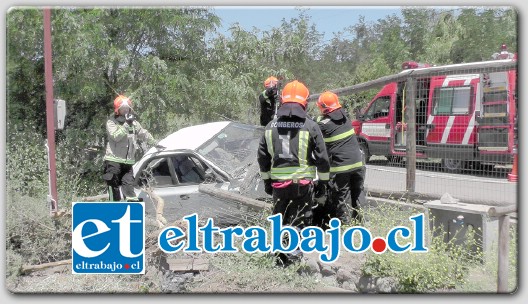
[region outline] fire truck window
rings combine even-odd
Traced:
[[[454,88],[454,97],[453,101],[452,114],[467,114],[469,113],[470,103],[470,87],[462,87],[458,88]]]
[[[366,117],[370,119],[373,119],[381,117],[385,117],[389,115],[390,103],[390,97],[386,96],[385,97],[381,97],[376,100],[367,111],[366,113]]]
[[[471,87],[447,87],[445,88],[439,88],[435,89],[433,115],[464,115],[468,114],[470,109],[471,91]]]

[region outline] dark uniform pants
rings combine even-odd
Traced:
[[[312,224],[312,208],[313,202],[312,198],[313,190],[313,186],[311,183],[306,185],[301,185],[297,183],[294,183],[285,188],[273,188],[273,199],[274,203],[273,210],[273,214],[281,213],[283,216],[283,220],[282,224],[297,228],[299,233],[303,228]],[[301,259],[303,255],[301,251],[297,248],[291,253],[276,253],[278,263],[286,266]],[[285,236],[282,241],[285,243],[289,243],[289,239]]]
[[[260,121],[260,125],[262,126],[266,126],[269,122],[273,120],[274,116],[274,109],[270,108],[263,108],[265,107],[261,108]]]
[[[109,201],[121,201],[120,189],[119,188],[120,186],[123,193],[125,199],[129,198],[133,200],[136,196],[134,190],[134,181],[132,165],[128,164],[119,163],[110,161],[105,161],[103,178],[106,182],[109,188]]]
[[[301,185],[297,183],[293,183],[285,188],[273,188],[273,199],[274,205],[273,210],[273,214],[281,213],[283,216],[283,225],[287,225],[298,228],[302,230],[305,226],[310,226],[312,221],[312,208],[313,202],[312,200],[313,184]]]
[[[361,220],[359,215],[360,205],[366,204],[366,194],[363,187],[366,168],[362,167],[361,169],[349,172],[341,173],[337,174],[331,179],[329,184],[330,192],[329,210],[332,217],[337,217],[343,222],[348,224],[352,220]]]
[[[319,227],[326,228],[330,218],[339,218],[342,224],[349,224],[351,220],[362,221],[361,217],[359,213],[360,205],[366,205],[366,194],[364,188],[364,182],[366,167],[349,172],[339,173],[332,176],[329,182],[329,196],[324,206],[318,206],[314,211],[314,224]]]

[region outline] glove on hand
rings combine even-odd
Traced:
[[[314,192],[314,196],[317,198],[324,196],[326,196],[326,192],[328,183],[327,181],[324,181],[318,180],[315,186]]]
[[[327,186],[328,182],[319,180],[315,185],[314,194],[314,199],[315,203],[322,206],[325,204],[327,196]]]
[[[277,94],[277,88],[275,87],[270,87],[272,88],[267,88],[266,91],[266,96],[271,99],[271,98],[275,99]]]
[[[132,125],[135,120],[135,116],[132,114],[130,113],[125,115],[126,123],[129,123],[127,124]]]
[[[273,191],[272,183],[271,179],[266,179],[268,180],[264,180],[264,188],[265,192],[269,195],[272,195]]]

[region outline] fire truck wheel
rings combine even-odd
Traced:
[[[452,173],[459,173],[462,171],[464,164],[465,163],[461,160],[449,159],[442,159],[442,168],[443,166],[445,172]]]
[[[388,156],[385,157],[387,157],[389,166],[394,166],[398,167],[405,166],[405,162],[403,157],[401,156],[392,155]]]

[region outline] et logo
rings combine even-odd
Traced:
[[[77,274],[144,274],[144,251],[145,245],[144,202],[74,202],[72,209],[72,273]]]

